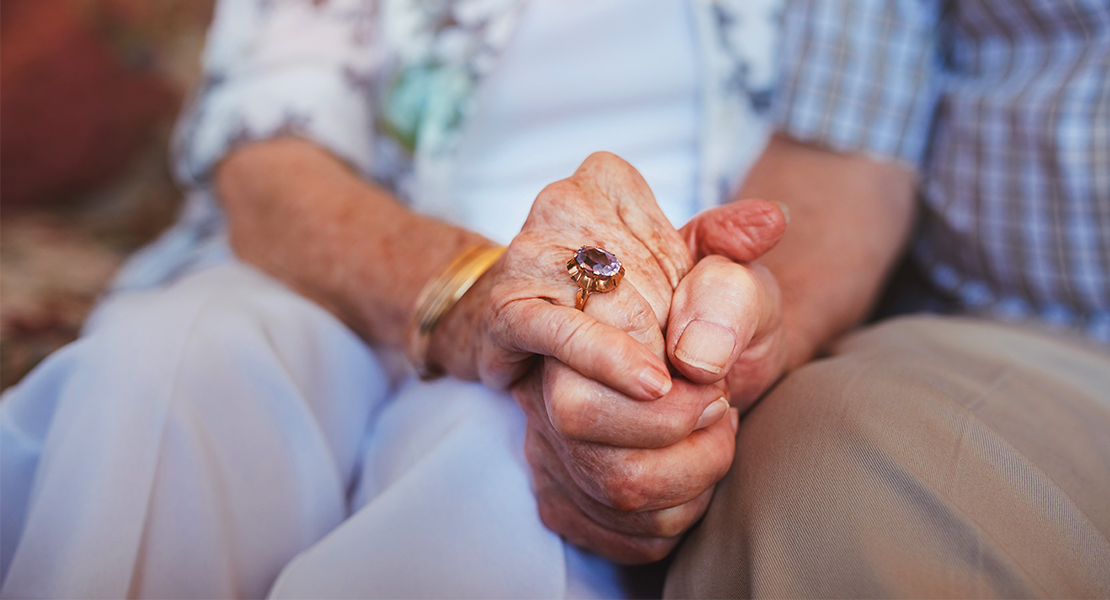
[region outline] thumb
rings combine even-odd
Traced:
[[[757,259],[776,245],[784,233],[789,217],[785,205],[758,199],[745,199],[714,208],[698,214],[680,230],[696,261],[710,255],[720,255],[738,262],[749,262]]]

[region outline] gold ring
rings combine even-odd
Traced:
[[[595,292],[604,293],[616,288],[625,275],[625,269],[615,255],[599,247],[591,246],[583,246],[576,251],[574,255],[567,264],[567,269],[571,277],[580,288],[576,295],[576,309],[583,310],[586,302],[590,294]]]

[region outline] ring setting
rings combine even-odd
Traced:
[[[614,254],[602,248],[594,246],[583,246],[576,251],[574,255],[567,264],[567,270],[571,277],[580,288],[576,295],[576,309],[583,310],[589,295],[593,293],[604,293],[615,289],[625,275],[624,267]]]

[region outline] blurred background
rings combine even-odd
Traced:
[[[0,389],[9,387],[52,351],[74,339],[91,306],[126,256],[170,224],[181,201],[168,168],[168,146],[174,117],[200,73],[200,55],[214,0],[0,0]]]

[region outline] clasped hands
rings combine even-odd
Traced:
[[[759,200],[743,200],[705,212],[677,231],[666,219],[643,178],[626,162],[610,153],[595,153],[571,177],[546,187],[536,200],[524,227],[501,259],[455,309],[461,316],[443,337],[474,340],[463,352],[448,352],[433,339],[432,355],[442,362],[465,361],[488,386],[510,389],[527,416],[526,454],[532,467],[540,516],[548,527],[573,542],[619,562],[642,563],[664,558],[705,511],[715,484],[731,466],[739,417],[784,371],[786,363],[781,294],[771,272],[751,263],[776,244],[784,232],[786,217],[777,205]],[[616,290],[591,296],[583,311],[574,310],[576,287],[566,273],[566,261],[583,244],[599,245],[617,254],[628,272]],[[474,330],[458,337],[462,326]]]

